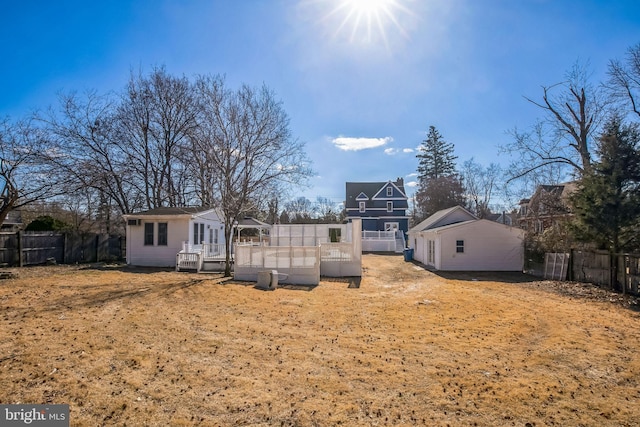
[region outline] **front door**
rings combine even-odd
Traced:
[[[384,225],[384,231],[392,231],[396,232],[399,228],[399,223],[397,222],[385,222]]]

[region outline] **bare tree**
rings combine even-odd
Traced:
[[[542,86],[542,100],[538,101],[525,97],[528,101],[542,110],[545,116],[537,122],[530,131],[522,131],[515,129],[510,132],[513,138],[511,143],[503,147],[501,151],[518,156],[510,166],[510,180],[518,179],[553,164],[560,165],[579,175],[591,171],[591,137],[598,129],[606,113],[607,102],[600,88],[592,85],[589,80],[590,76],[587,66],[577,63],[567,74],[565,81],[549,86]]]
[[[104,204],[115,205],[120,214],[130,213],[141,206],[137,182],[132,173],[127,154],[128,145],[119,139],[115,133],[116,123],[115,113],[117,106],[112,97],[98,95],[94,92],[88,92],[82,98],[76,94],[61,95],[59,111],[50,109],[47,115],[42,115],[38,118],[45,122],[51,139],[55,145],[55,149],[43,154],[43,161],[52,166],[70,185],[70,190],[76,192],[92,192],[96,199],[102,200]],[[104,224],[107,231],[111,228],[110,224]]]
[[[41,161],[41,154],[51,151],[46,133],[39,127],[35,126],[33,121],[24,120],[14,123],[7,118],[0,122],[0,224],[2,224],[11,210],[42,200],[58,196],[67,191],[67,186],[54,175]]]
[[[169,75],[164,68],[156,68],[147,76],[140,74],[136,76],[132,75],[118,109],[116,118],[117,138],[125,155],[133,180],[144,198],[144,206],[149,209],[164,206],[184,206],[193,201],[189,191],[191,182],[185,165],[189,160],[188,143],[197,126],[197,110],[191,84],[185,77],[179,78]]]
[[[311,223],[315,214],[316,206],[314,206],[313,202],[305,197],[301,196],[289,201],[285,205],[285,209],[289,217],[291,223]]]
[[[340,214],[340,210],[337,203],[334,202],[330,199],[325,197],[317,196],[315,203],[315,211],[319,221],[325,223],[334,223],[338,222]]]
[[[492,197],[499,185],[499,181],[502,173],[500,166],[496,163],[492,163],[485,168],[472,158],[463,163],[461,174],[463,179],[463,183],[465,188],[465,197],[471,211],[480,218],[485,218],[490,212],[490,205]]]
[[[609,79],[607,83],[607,88],[615,101],[620,102],[629,107],[631,111],[640,117],[640,42],[627,50],[627,53],[624,61],[616,60],[611,60],[608,69]]]
[[[304,144],[292,137],[289,127],[289,119],[280,102],[276,100],[273,92],[266,87],[255,89],[245,85],[236,90],[227,89],[223,78],[219,76],[199,76],[195,83],[199,105],[199,126],[192,134],[192,150],[202,157],[199,167],[206,169],[195,175],[201,179],[200,188],[205,189],[210,188],[215,193],[206,196],[206,200],[218,200],[225,225],[226,261],[225,275],[230,275],[230,248],[233,224],[246,213],[255,209],[261,201],[266,201],[279,187],[303,184],[312,173],[304,149]]]

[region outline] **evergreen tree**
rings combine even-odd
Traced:
[[[434,126],[430,126],[426,139],[422,143],[418,150],[419,152],[416,156],[419,160],[418,170],[420,185],[426,180],[450,176],[456,174],[455,161],[458,157],[454,155],[454,145],[445,141],[441,135]]]
[[[637,227],[640,217],[640,130],[637,124],[624,125],[619,117],[614,117],[608,121],[598,142],[597,152],[599,159],[593,166],[593,171],[584,175],[579,190],[571,197],[575,215],[574,228],[577,239],[597,244],[601,248],[609,250],[613,254],[622,251],[640,249],[640,243],[637,236]]]
[[[464,204],[464,189],[461,178],[456,170],[455,164],[454,145],[444,140],[442,136],[434,126],[430,126],[427,137],[419,147],[417,157],[419,161],[418,170],[419,187],[415,198],[417,206],[418,217],[422,219],[442,209]]]

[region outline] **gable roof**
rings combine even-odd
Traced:
[[[521,200],[519,205],[527,205],[530,209],[535,208],[542,203],[556,205],[552,207],[559,209],[566,208],[569,196],[577,190],[577,183],[574,181],[551,185],[546,184],[538,186],[533,194],[530,198]]]
[[[415,233],[429,229],[471,220],[477,220],[478,218],[461,206],[455,206],[450,208],[438,211],[427,218],[409,230],[408,234]]]
[[[203,213],[214,212],[219,218],[220,216],[215,208],[207,207],[160,207],[140,212],[124,215],[125,220],[130,217],[141,217],[176,216],[182,217],[186,216],[191,217],[196,217]]]
[[[466,227],[472,224],[481,224],[485,227],[491,227],[502,230],[509,230],[510,232],[519,234],[523,236],[525,231],[522,229],[486,219],[475,219],[473,220],[468,220],[460,222],[439,226],[431,228],[424,231],[434,232],[438,233],[447,231],[453,229]]]
[[[386,195],[385,189],[389,187],[389,184],[399,192],[401,193],[402,197],[402,198],[407,199],[406,192],[405,194],[403,182],[400,179],[396,182],[388,181],[381,186],[378,191],[372,198],[377,198],[379,197],[384,198],[388,198]],[[378,196],[382,193],[384,193],[380,196]],[[397,197],[392,197],[395,198]]]
[[[258,220],[252,217],[245,217],[238,221],[238,228],[241,229],[249,228],[258,229],[270,229],[272,226],[264,222]]]
[[[403,199],[408,199],[405,192],[403,178],[399,178],[394,182],[390,181],[382,182],[346,182],[346,191],[345,208],[357,208],[358,204],[357,201],[368,200],[372,199],[390,184],[394,186],[403,196]],[[387,198],[384,192],[381,199],[385,199]],[[364,195],[367,199],[362,197]]]

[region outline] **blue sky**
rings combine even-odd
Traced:
[[[164,66],[173,75],[224,74],[229,84],[268,85],[282,102],[290,117],[292,133],[305,143],[317,175],[300,193],[313,200],[317,195],[343,201],[346,181],[385,181],[403,177],[408,184],[415,180],[416,151],[431,124],[454,146],[460,163],[473,157],[479,164],[507,163],[509,159],[498,156],[498,146],[508,141],[507,129],[529,127],[541,113],[522,96],[539,99],[541,88],[562,81],[566,71],[578,60],[590,62],[595,81],[604,79],[609,59],[622,58],[629,47],[640,42],[640,1],[548,0],[359,0],[247,0],[39,1],[5,1],[0,16],[0,116],[19,117],[56,103],[57,92],[94,89],[100,92],[123,89],[131,70],[149,71],[155,66]],[[367,8],[377,1],[389,12],[378,10],[380,18],[367,19]]]

